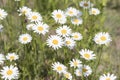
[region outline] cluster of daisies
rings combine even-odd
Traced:
[[[16,65],[15,61],[20,58],[19,57],[16,53],[8,53],[6,56],[2,54],[0,54],[0,66],[3,67],[0,71],[1,77],[1,78],[5,80],[9,80],[18,79],[19,77],[19,71]],[[4,61],[9,61],[10,63],[10,65],[8,66],[6,66],[6,63],[8,63]],[[14,61],[14,65],[13,63]]]

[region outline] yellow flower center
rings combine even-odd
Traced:
[[[58,44],[58,40],[53,40],[52,43],[56,45]]]
[[[84,55],[86,58],[90,58],[90,54],[86,53]]]
[[[78,19],[74,19],[74,22],[77,23],[80,21]]]
[[[10,60],[14,60],[15,58],[15,56],[10,56]]]
[[[62,34],[66,34],[67,32],[68,31],[64,29],[62,30],[61,31]]]
[[[38,29],[39,31],[43,31],[43,27],[41,26],[39,26]]]
[[[7,73],[7,75],[12,75],[13,73],[13,71],[12,70],[8,70]]]
[[[96,12],[97,11],[93,10],[92,13],[95,14]]]
[[[57,14],[56,16],[57,18],[61,18],[63,16],[61,14]]]
[[[71,77],[70,76],[70,75],[66,73],[65,76],[67,78]]]
[[[88,5],[88,3],[84,3],[84,6],[87,7]]]
[[[110,78],[106,78],[106,80],[112,80]]]
[[[103,35],[100,39],[103,41],[107,40],[106,39],[105,35],[104,37]]]
[[[28,12],[25,10],[24,9],[23,14],[26,14]]]
[[[35,15],[31,17],[33,18],[32,19],[36,20],[37,18],[37,16]]]
[[[60,67],[59,65],[57,68],[58,71],[61,71],[62,69],[61,65]]]
[[[77,66],[78,64],[79,63],[75,61],[74,64],[74,66]]]
[[[73,11],[69,11],[69,14],[73,14]]]
[[[84,72],[89,71],[85,68],[83,68],[82,71]]]
[[[66,41],[66,44],[71,44],[71,42],[70,41]]]
[[[0,14],[0,18],[2,16],[1,12]]]
[[[24,36],[23,41],[27,41],[28,39],[29,38],[25,37]]]
[[[78,38],[78,35],[74,35],[74,38]]]

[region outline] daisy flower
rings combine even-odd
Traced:
[[[36,33],[45,35],[48,31],[49,27],[48,25],[41,22],[37,23],[33,28],[34,32],[36,32]]]
[[[82,62],[81,61],[77,59],[72,59],[74,60],[70,61],[70,67],[75,67],[73,68],[80,67]]]
[[[72,18],[71,20],[72,24],[77,25],[79,25],[83,23],[83,20],[80,18]]]
[[[81,34],[78,32],[73,33],[71,34],[72,38],[72,39],[77,40],[81,40],[83,38]]]
[[[68,48],[73,49],[75,46],[76,45],[74,40],[72,38],[66,37],[65,40],[65,44]]]
[[[71,29],[66,25],[64,25],[56,29],[56,33],[60,36],[66,37],[70,35],[71,33]]]
[[[31,14],[31,9],[25,6],[22,7],[18,9],[19,15],[19,16],[23,15],[27,16],[30,12]]]
[[[66,21],[66,16],[64,12],[61,10],[55,10],[52,12],[52,16],[56,22],[62,24],[66,23],[67,19]]]
[[[75,75],[78,76],[82,76],[82,72],[78,69],[75,70]]]
[[[56,62],[52,64],[52,66],[53,70],[59,73],[60,74],[66,71],[67,67],[62,64],[58,62]]]
[[[15,53],[8,53],[6,57],[7,59],[11,61],[16,60],[19,58],[17,54]]]
[[[72,77],[71,73],[64,71],[66,72],[63,72],[64,77],[70,80],[72,80]]]
[[[92,6],[93,6],[92,2],[91,4],[90,1],[84,1],[84,0],[80,2],[79,5],[85,9],[87,9],[91,7]]]
[[[30,20],[32,22],[38,22],[42,21],[42,17],[41,14],[40,14],[37,12],[33,12],[29,13],[29,15],[27,16],[28,20]]]
[[[18,68],[13,66],[14,65],[9,65],[11,66],[7,66],[3,67],[3,68],[0,73],[2,76],[1,78],[5,80],[9,80],[18,79],[19,73]]]
[[[32,39],[31,35],[30,35],[26,33],[27,34],[23,34],[19,36],[19,41],[20,43],[25,44],[30,43]]]
[[[60,36],[54,35],[53,35],[49,36],[49,38],[47,40],[47,44],[48,46],[53,48],[56,49],[61,48],[62,47],[64,43],[62,38]]]
[[[95,43],[100,45],[103,44],[107,45],[108,44],[112,41],[110,36],[109,33],[105,32],[99,32],[101,33],[97,33],[94,38],[93,41],[94,39]]]
[[[107,75],[105,74],[104,74],[101,76],[100,76],[99,80],[116,80],[117,77],[113,74],[108,73]]]
[[[100,10],[97,8],[91,8],[89,12],[90,15],[96,15],[100,14]]]
[[[83,49],[80,51],[79,52],[82,58],[86,59],[87,60],[91,60],[95,59],[95,54],[93,54],[93,51],[85,49]]]
[[[0,64],[3,64],[5,59],[4,55],[2,54],[0,54]]]
[[[29,23],[31,24],[26,25],[27,30],[33,30],[33,27],[36,25],[32,23]]]
[[[81,66],[83,67],[79,67],[80,72],[83,73],[84,76],[88,76],[92,74],[92,70],[90,66],[86,65]]]
[[[66,14],[66,15],[71,17],[76,16],[77,16],[77,15],[79,12],[76,8],[70,7],[68,9],[67,7]]]
[[[4,20],[2,19],[6,18],[7,14],[8,15],[6,11],[3,11],[5,10],[0,8],[0,20]]]
[[[0,28],[0,32],[4,31],[3,30],[3,25],[1,23]]]

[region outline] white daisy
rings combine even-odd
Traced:
[[[64,71],[66,72],[63,72],[64,77],[70,80],[72,80],[72,77],[71,73]]]
[[[34,32],[45,35],[48,31],[49,30],[49,26],[48,25],[41,22],[37,23],[33,28]]]
[[[27,16],[31,11],[31,9],[25,6],[22,7],[18,9],[19,15],[19,16],[23,15]]]
[[[100,76],[99,80],[116,80],[117,77],[113,74],[108,73],[107,75],[103,74],[104,75]]]
[[[77,25],[79,25],[83,23],[83,20],[80,18],[72,18],[71,20],[72,24]]]
[[[76,8],[70,7],[68,9],[67,7],[66,14],[66,15],[71,17],[76,16],[77,16],[77,15],[79,12]]]
[[[73,49],[74,48],[76,44],[74,40],[72,38],[66,37],[65,40],[65,44],[68,48]]]
[[[90,15],[96,15],[100,14],[100,10],[97,8],[91,8],[89,12]]]
[[[0,73],[2,76],[1,78],[5,80],[9,80],[18,79],[19,73],[18,68],[13,66],[14,65],[9,65],[11,66],[7,66],[3,67],[3,68]]]
[[[92,70],[90,66],[86,65],[81,66],[83,67],[79,67],[80,72],[83,73],[84,76],[88,76],[92,74]]]
[[[52,64],[52,66],[53,70],[59,73],[60,74],[66,71],[67,67],[62,64],[58,62],[56,62]]]
[[[95,54],[93,54],[93,51],[87,49],[83,49],[80,51],[79,52],[82,58],[86,59],[87,60],[91,60],[95,59]]]
[[[3,30],[3,26],[4,25],[0,24],[0,32],[4,31]]]
[[[81,34],[78,32],[73,33],[71,34],[72,38],[72,39],[77,40],[81,40],[83,38]]]
[[[33,30],[33,27],[36,25],[32,23],[29,23],[31,24],[26,25],[27,30]]]
[[[30,43],[32,39],[31,35],[30,35],[26,33],[27,34],[23,34],[19,36],[19,41],[20,43],[25,44]]]
[[[66,16],[64,12],[61,10],[55,10],[52,12],[52,16],[56,22],[62,24],[66,23],[67,19],[66,21]]]
[[[79,5],[85,9],[87,9],[93,6],[92,2],[91,4],[90,1],[84,1],[84,0],[80,2]]]
[[[29,13],[30,14],[26,17],[32,22],[38,22],[42,21],[42,17],[41,14],[40,14],[37,12],[33,12]]]
[[[8,53],[6,57],[7,59],[11,61],[16,60],[19,58],[17,54],[15,53]]]
[[[0,54],[0,64],[3,64],[5,59],[5,56],[2,54]]]
[[[95,43],[100,45],[103,44],[107,45],[108,44],[112,41],[110,36],[109,33],[105,32],[99,32],[101,33],[97,33],[94,38],[93,41],[94,39]]]
[[[75,72],[76,76],[82,76],[82,72],[78,69],[76,69]]]
[[[77,59],[72,59],[74,60],[70,61],[70,67],[75,67],[73,68],[80,67],[82,62],[81,61]]]
[[[5,10],[0,8],[0,20],[3,20],[5,18],[7,18],[5,17],[9,14],[5,11],[3,11]]]
[[[56,29],[56,33],[60,36],[61,36],[65,37],[70,36],[71,32],[71,29],[66,25],[64,25]]]
[[[64,43],[62,38],[60,36],[54,35],[53,35],[49,36],[49,38],[47,40],[47,44],[48,46],[53,48],[56,49],[61,48],[62,47]]]

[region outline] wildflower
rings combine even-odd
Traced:
[[[74,60],[70,61],[70,67],[75,67],[73,68],[80,67],[82,62],[81,61],[77,59],[72,59]]]
[[[70,8],[67,8],[66,13],[66,15],[71,17],[76,16],[78,16],[76,15],[80,12],[78,10],[72,7],[68,7]]]
[[[91,16],[92,15],[96,15],[100,14],[100,10],[96,8],[91,8],[89,12]]]
[[[3,64],[5,59],[4,55],[2,54],[0,54],[0,64]]]
[[[91,60],[95,59],[95,54],[93,54],[93,51],[85,49],[83,49],[80,51],[79,52],[82,58],[86,59],[87,60]]]
[[[110,36],[109,33],[105,32],[99,32],[101,33],[97,33],[94,38],[93,41],[94,39],[95,43],[100,45],[103,44],[107,45],[112,41]]]
[[[113,74],[107,73],[106,75],[104,74],[101,76],[100,76],[99,80],[116,80],[117,77]]]
[[[80,18],[75,18],[71,19],[72,24],[77,25],[79,25],[83,23],[83,20]]]
[[[29,24],[26,26],[27,30],[33,30],[33,27],[36,25],[32,23],[30,24]]]
[[[9,65],[11,66],[7,66],[3,67],[3,68],[0,73],[2,76],[1,78],[7,80],[18,79],[19,73],[18,68],[13,66],[14,65]]]
[[[26,33],[27,34],[23,34],[19,36],[19,41],[20,43],[25,44],[30,43],[32,39],[31,35],[30,35]]]
[[[62,26],[56,29],[56,33],[60,36],[66,37],[70,35],[71,34],[71,30],[67,25],[63,25],[65,26]]]
[[[30,20],[32,22],[38,22],[42,21],[42,17],[41,14],[40,14],[37,12],[33,12],[29,13],[29,15],[27,16],[28,20]]]
[[[17,54],[15,53],[8,53],[6,57],[7,59],[11,61],[16,60],[19,58]]]
[[[63,72],[64,77],[70,80],[72,80],[72,77],[71,73],[64,71],[66,72]]]
[[[25,6],[22,7],[17,10],[19,12],[19,16],[23,15],[27,16],[30,12],[31,14],[31,9]]]
[[[49,36],[49,38],[47,40],[47,44],[48,46],[53,48],[56,49],[61,48],[62,47],[64,43],[62,38],[60,36],[54,35],[53,35]]]
[[[65,44],[68,48],[73,49],[74,48],[76,44],[74,40],[72,38],[66,37],[65,40]]]
[[[52,66],[53,70],[59,73],[60,74],[66,71],[67,67],[62,64],[58,62],[56,62],[52,64]]]
[[[61,10],[55,10],[52,12],[52,16],[56,22],[62,24],[66,23],[66,17],[65,13]]]
[[[82,72],[78,69],[76,69],[75,72],[76,76],[82,76]]]
[[[33,28],[34,32],[36,32],[36,33],[45,35],[48,31],[49,27],[48,25],[41,22],[37,23]]]
[[[83,38],[81,34],[78,32],[73,33],[71,34],[72,38],[72,39],[77,40],[81,40]]]
[[[80,2],[79,5],[85,9],[87,9],[93,6],[92,2],[91,4],[90,1],[84,1],[84,0]]]
[[[3,20],[5,18],[7,18],[5,17],[9,14],[5,11],[3,11],[5,10],[0,8],[0,20]]]

